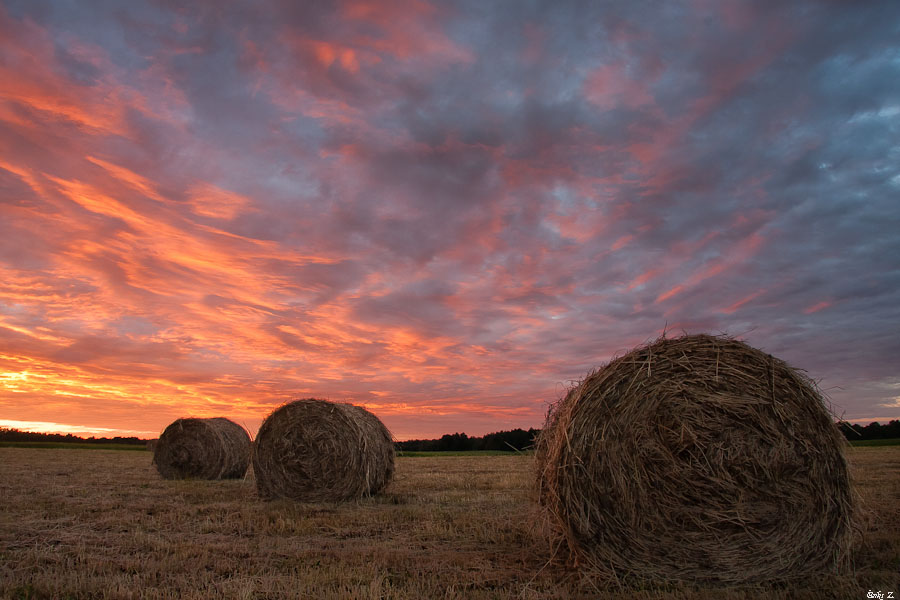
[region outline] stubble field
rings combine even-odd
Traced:
[[[380,496],[349,504],[300,504],[284,501],[262,502],[257,499],[252,475],[237,481],[164,481],[157,475],[148,452],[65,449],[0,448],[0,598],[361,598],[427,599],[432,598],[619,598],[633,600],[657,598],[739,599],[744,598],[866,598],[868,592],[900,593],[900,446],[880,448],[853,448],[849,452],[857,489],[867,509],[868,528],[855,551],[853,574],[819,577],[786,585],[728,588],[681,585],[641,589],[602,589],[567,568],[543,540],[529,492],[533,459],[528,455],[494,456],[400,457],[393,483]]]

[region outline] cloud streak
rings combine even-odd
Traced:
[[[806,370],[825,387],[844,418],[867,420],[898,418],[896,397],[900,279],[898,119],[900,103],[899,9],[888,1],[850,9],[838,3],[679,2],[653,11],[632,3],[598,5],[339,2],[328,8],[271,0],[250,11],[200,1],[180,11],[149,2],[113,12],[98,3],[9,2],[0,14],[0,415],[10,421],[92,425],[96,431],[157,431],[179,416],[230,415],[254,428],[273,406],[292,397],[314,395],[366,404],[401,438],[539,426],[547,404],[586,371],[664,331],[729,332]]]

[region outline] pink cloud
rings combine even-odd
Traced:
[[[766,293],[767,289],[762,289],[745,296],[744,297],[725,308],[720,309],[720,312],[727,314],[732,314],[749,302]]]
[[[640,81],[631,77],[628,73],[628,67],[625,63],[620,62],[602,65],[593,70],[586,78],[583,92],[587,100],[602,110],[610,110],[620,105],[630,108],[635,108],[647,106],[654,104],[654,99],[650,92],[646,81]]]
[[[429,60],[446,60],[452,62],[472,62],[474,58],[469,50],[453,42],[442,30],[440,26],[441,12],[436,5],[419,0],[392,0],[388,2],[355,1],[343,4],[340,10],[345,19],[374,27],[378,33],[372,35],[364,34],[355,38],[359,45],[402,60],[425,58]]]
[[[702,267],[691,274],[685,281],[657,297],[655,302],[659,303],[669,299],[687,289],[691,288],[708,279],[718,275],[747,261],[759,250],[766,238],[755,232],[727,250],[726,254],[720,258],[711,260]]]
[[[803,314],[812,314],[820,311],[831,306],[833,302],[829,301],[822,301],[803,309]]]
[[[199,182],[191,187],[188,192],[189,201],[192,211],[198,215],[227,220],[233,219],[242,211],[252,207],[252,200],[239,194],[225,190],[206,182]]]

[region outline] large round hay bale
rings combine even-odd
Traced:
[[[186,478],[211,479],[240,478],[246,473],[250,460],[250,437],[246,430],[236,423],[225,418],[182,418],[173,422],[165,429],[156,443],[153,461],[162,477],[168,479],[182,479]]]
[[[350,500],[377,493],[386,486],[393,474],[395,454],[391,434],[377,417],[363,408],[353,405],[314,399],[302,399],[285,404],[270,414],[262,424],[257,435],[253,457],[253,463],[259,497],[268,499],[285,498],[309,502]]]
[[[612,580],[701,581],[739,583],[780,580],[840,569],[845,565],[850,541],[853,503],[847,466],[843,453],[845,443],[814,384],[805,375],[780,360],[733,339],[701,334],[657,341],[618,358],[586,377],[552,408],[537,444],[537,496],[556,540],[568,547],[570,559],[587,573]]]

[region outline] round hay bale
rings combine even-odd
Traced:
[[[695,335],[659,340],[614,360],[585,378],[552,408],[537,444],[537,496],[556,542],[567,545],[571,561],[586,573],[609,581],[638,580],[744,583],[790,579],[820,572],[835,572],[845,566],[851,538],[853,501],[844,450],[845,443],[813,381],[786,363],[727,336]]]
[[[246,473],[250,460],[250,437],[246,430],[236,423],[225,418],[182,418],[173,422],[165,429],[156,443],[153,461],[162,477],[166,479],[183,479],[187,478],[210,479],[241,478]]]
[[[363,408],[357,406],[314,399],[302,399],[287,403],[270,414],[262,424],[257,435],[253,456],[254,471],[259,496],[266,499],[287,498],[305,502],[342,501],[375,494],[385,487],[391,478],[394,470],[394,448],[391,434],[377,417]]]

